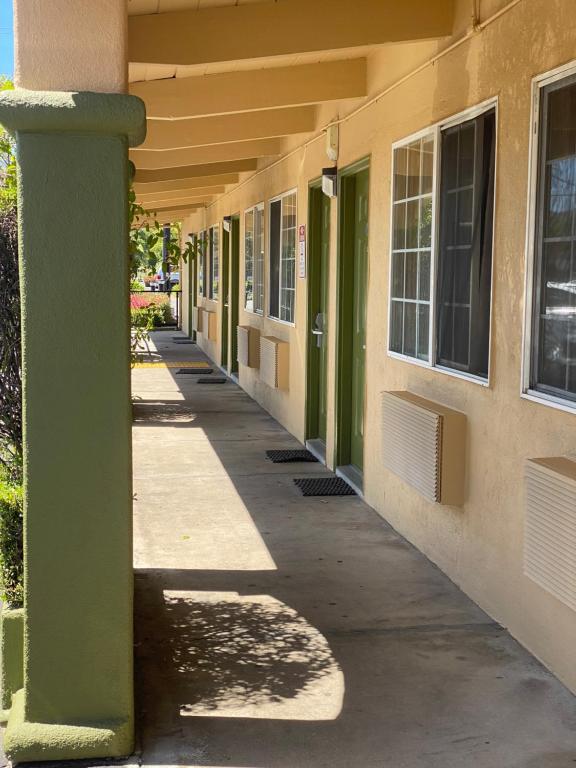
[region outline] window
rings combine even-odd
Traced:
[[[270,288],[269,301],[269,315],[273,318],[292,323],[294,323],[295,294],[296,241],[297,215],[297,200],[295,192],[290,192],[270,203],[270,211],[269,284]]]
[[[394,352],[428,361],[430,345],[430,295],[432,214],[433,204],[434,134],[430,134],[395,150],[394,155],[393,224],[391,298],[391,331],[390,348]]]
[[[198,244],[199,248],[198,271],[198,291],[200,296],[206,297],[206,265],[207,261],[206,244],[206,231],[202,231],[199,235]]]
[[[540,85],[539,141],[537,146],[536,201],[534,220],[534,263],[531,308],[529,389],[545,396],[563,401],[576,401],[576,75]]]
[[[262,314],[264,307],[264,205],[260,204],[245,212],[245,306],[246,310]]]
[[[253,295],[254,281],[254,208],[245,212],[244,223],[245,262],[245,308],[249,311],[254,311],[254,299]]]
[[[492,269],[492,241],[496,134],[495,109],[491,108],[470,119],[439,127],[394,149],[393,164],[391,273],[390,288],[390,352],[483,380],[488,378]],[[440,153],[439,180],[434,179],[437,147]]]
[[[437,364],[487,379],[488,377],[491,289],[495,148],[495,112],[492,110],[474,119],[442,131],[440,195],[440,223],[437,284]]]
[[[219,295],[219,226],[217,225],[210,229],[210,239],[209,243],[210,249],[210,270],[209,293],[209,298],[217,300]]]

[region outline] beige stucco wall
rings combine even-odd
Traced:
[[[523,524],[523,471],[525,458],[573,453],[576,442],[576,415],[520,398],[525,262],[525,237],[532,77],[576,58],[573,0],[525,0],[435,63],[393,89],[367,109],[340,126],[340,168],[367,155],[371,157],[369,271],[366,389],[365,498],[372,506],[421,549],[490,614],[504,625],[576,691],[576,613],[525,577],[522,570]],[[490,387],[486,387],[388,357],[386,348],[388,296],[391,143],[491,97],[498,97],[498,132]],[[467,501],[460,509],[432,505],[381,466],[381,392],[404,388],[464,412],[468,418]],[[306,280],[297,279],[295,328],[242,312],[239,321],[290,341],[290,392],[274,392],[259,382],[257,371],[241,369],[240,384],[301,440],[304,436],[306,313]],[[307,187],[327,163],[320,140],[223,197],[206,212],[207,225],[292,188],[298,187],[298,224],[307,224]],[[389,49],[370,62],[372,93],[375,80],[384,84],[389,77],[388,56],[396,56],[396,71],[402,75],[408,64],[422,62],[439,46],[426,43]],[[333,455],[334,417],[334,335],[330,333],[328,459]],[[336,207],[332,202],[332,220],[330,329],[334,328],[336,245]],[[465,31],[470,3],[459,3],[460,35]],[[322,108],[322,115],[345,114],[344,104]],[[188,231],[202,227],[202,213],[185,224]],[[482,5],[492,13],[506,4],[494,2]],[[219,349],[207,350],[219,360]]]
[[[14,0],[15,60],[15,82],[20,87],[35,90],[125,92],[127,87],[127,0]]]

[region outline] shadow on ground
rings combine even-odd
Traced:
[[[331,474],[318,465],[274,465],[264,459],[266,449],[299,447],[296,441],[234,384],[198,385],[196,376],[178,376],[172,368],[135,370],[135,506],[137,705],[142,764],[245,768],[571,768],[576,764],[576,699],[554,677],[462,593],[452,582],[358,498],[302,498],[292,482],[294,476]],[[164,360],[206,359],[195,346],[174,346],[168,336],[155,333],[155,342]]]

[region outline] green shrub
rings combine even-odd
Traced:
[[[162,305],[156,304],[151,304],[149,306],[131,309],[131,324],[133,329],[142,329],[151,330],[156,326],[163,324],[164,313]]]
[[[10,211],[0,211],[0,465],[16,483],[20,482],[22,458],[22,400],[20,295],[18,261],[17,219],[15,210]]]
[[[2,591],[2,600],[11,608],[18,608],[23,606],[23,496],[21,487],[12,485],[0,478],[0,575]]]
[[[174,319],[172,313],[172,309],[169,301],[167,301],[157,305],[161,311],[160,320],[156,325],[169,325],[173,323]]]

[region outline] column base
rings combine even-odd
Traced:
[[[4,751],[13,763],[42,761],[121,757],[128,757],[133,752],[133,722],[129,719],[78,725],[26,722],[24,715],[24,690],[20,690],[12,697],[12,706],[4,738]]]
[[[14,693],[23,687],[23,645],[24,613],[23,609],[9,609],[3,607],[0,616],[0,687],[1,691],[0,700],[0,722],[5,723],[8,718]]]

